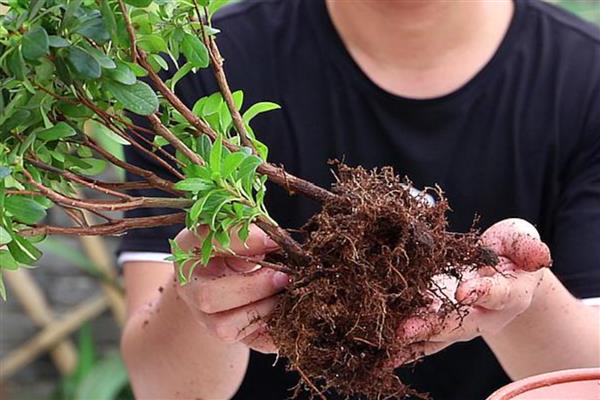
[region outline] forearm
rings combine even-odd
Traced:
[[[208,334],[196,320],[188,307],[177,295],[173,281],[169,280],[168,284],[163,285],[162,293],[155,287],[156,297],[147,304],[136,308],[129,317],[122,336],[122,353],[126,363],[137,400],[153,399],[228,399],[235,393],[245,374],[250,351],[242,344],[227,344]]]
[[[514,379],[519,379],[536,374],[563,369],[589,367],[598,367],[600,363],[600,313],[599,308],[585,305],[571,295],[550,270],[546,270],[530,307],[522,314],[516,318],[500,332],[494,335],[484,335],[485,340],[492,350],[507,373]]]

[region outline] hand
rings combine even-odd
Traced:
[[[481,335],[498,333],[515,318],[526,310],[530,305],[543,274],[543,268],[549,266],[551,262],[549,249],[540,239],[538,232],[532,225],[522,219],[507,219],[497,223],[483,233],[482,242],[498,254],[501,263],[494,268],[488,267],[465,273],[461,282],[446,276],[437,278],[437,285],[445,295],[453,299],[458,303],[469,306],[463,320],[455,311],[445,317],[437,316],[441,302],[435,300],[424,317],[413,317],[405,321],[400,330],[398,339],[409,343],[409,350],[398,357],[395,363],[398,366],[420,357],[438,352],[456,342],[468,341]]]
[[[211,260],[206,267],[200,266],[195,269],[192,280],[184,286],[177,285],[178,294],[190,308],[201,325],[211,334],[228,343],[242,342],[255,350],[263,352],[275,352],[276,349],[265,330],[264,322],[260,319],[271,313],[277,302],[277,294],[287,285],[289,278],[285,273],[266,268],[261,268],[255,264],[247,262],[223,252]],[[249,237],[244,245],[234,234],[230,248],[236,254],[261,259],[268,253],[277,249],[278,245],[261,230],[255,226],[251,226]],[[202,228],[197,235],[185,229],[178,234],[176,241],[181,248],[187,250],[201,246],[201,238],[206,231]]]

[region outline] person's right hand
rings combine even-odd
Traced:
[[[261,319],[272,311],[278,300],[277,294],[288,284],[289,278],[285,273],[259,267],[255,264],[244,261],[223,252],[212,259],[206,267],[200,265],[195,269],[192,280],[186,285],[176,285],[179,296],[183,299],[202,326],[211,334],[227,343],[243,342],[251,348],[261,352],[273,352],[277,350],[266,332],[264,323]],[[244,245],[233,233],[230,249],[236,254],[261,259],[268,253],[278,249],[278,245],[256,226],[251,226],[249,237]],[[196,234],[186,229],[182,230],[175,239],[180,247],[187,251],[201,246],[204,231],[201,227]]]

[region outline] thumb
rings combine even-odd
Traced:
[[[496,252],[499,256],[503,256],[511,260],[515,265],[519,269],[531,272],[551,265],[551,258],[549,248],[540,239],[539,234],[533,225],[523,219],[512,218],[500,221],[485,231],[482,235],[482,242]]]

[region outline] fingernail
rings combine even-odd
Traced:
[[[272,277],[273,283],[276,288],[283,288],[288,285],[289,281],[289,278],[287,274],[279,271],[278,271],[274,273]]]
[[[267,235],[264,235],[264,242],[265,250],[275,250],[279,248],[279,245]]]

